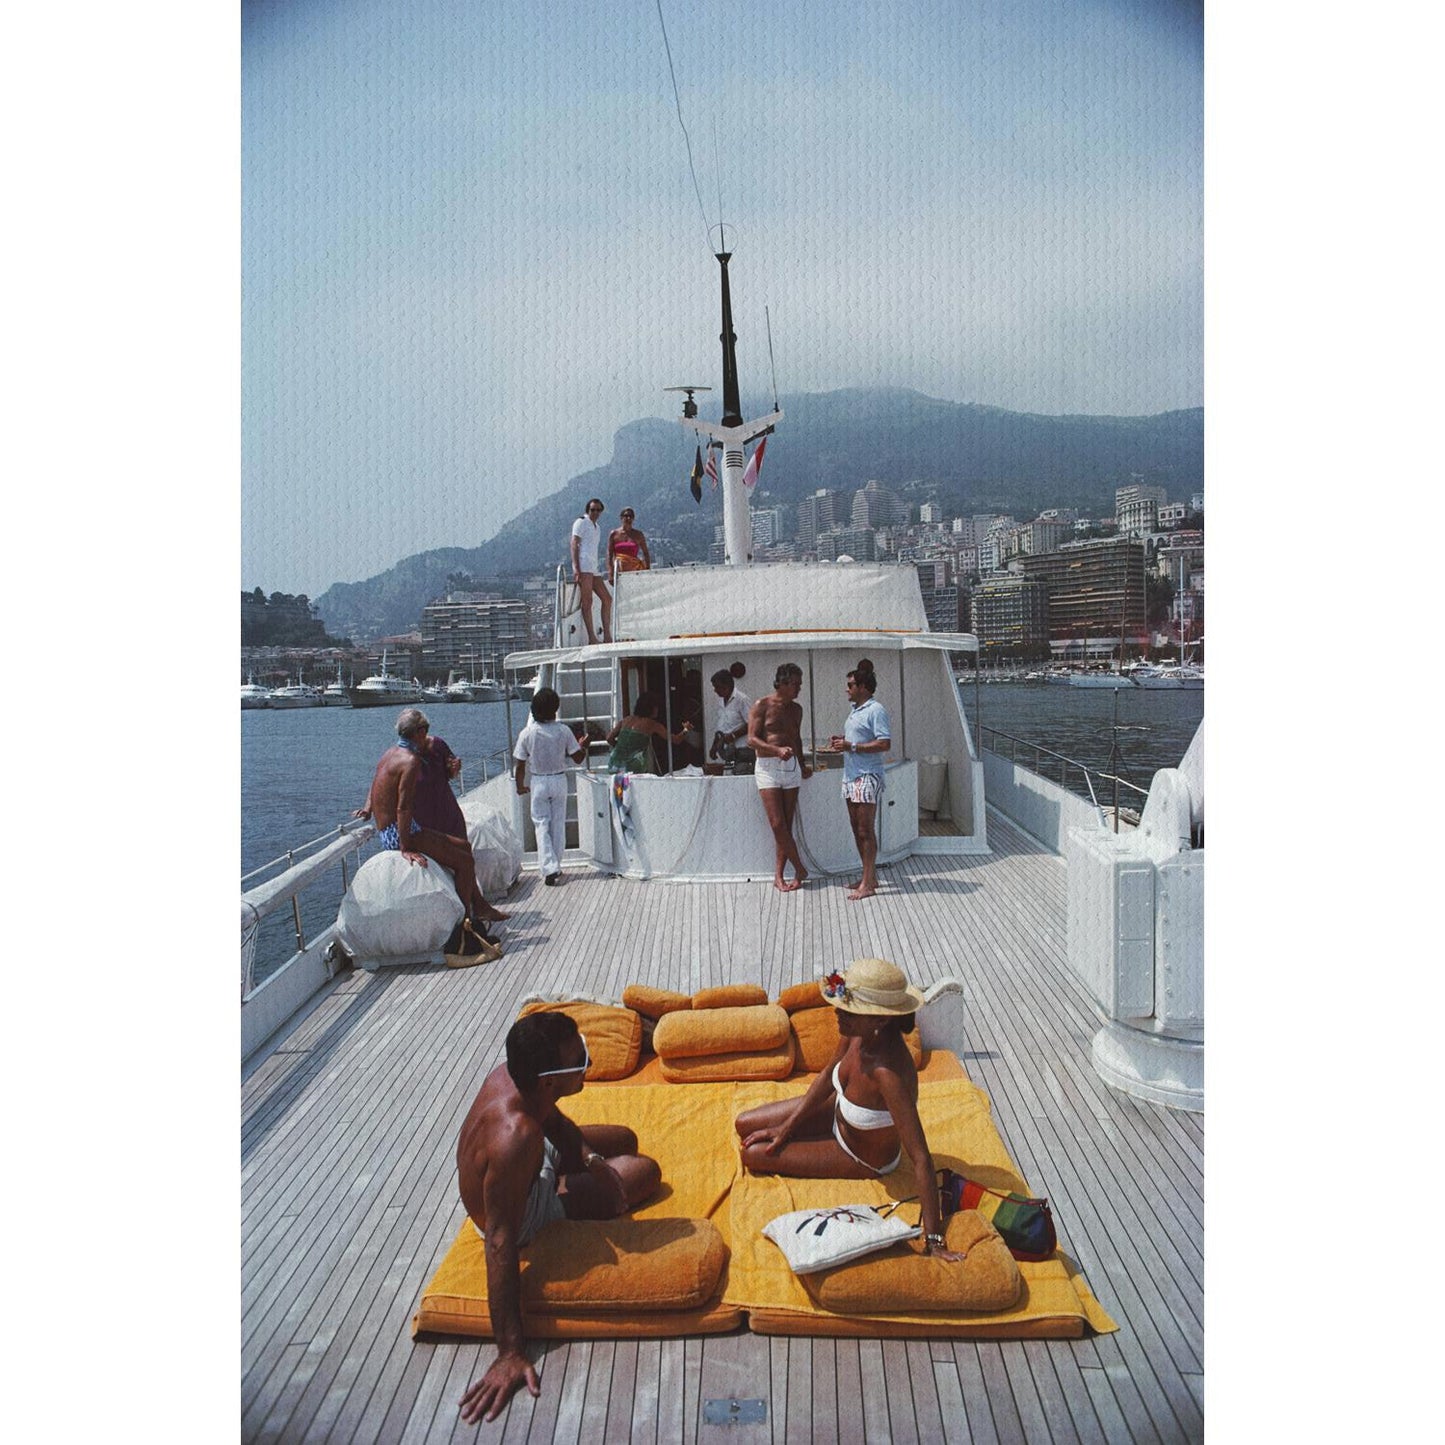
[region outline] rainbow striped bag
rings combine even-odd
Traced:
[[[1047,1199],[1029,1198],[1016,1192],[1002,1193],[972,1181],[948,1168],[938,1171],[941,1211],[944,1218],[959,1210],[976,1209],[997,1229],[1015,1259],[1037,1263],[1048,1259],[1057,1247],[1056,1233]]]

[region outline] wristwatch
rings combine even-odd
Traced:
[[[935,1247],[942,1248],[945,1243],[945,1236],[939,1233],[928,1233],[924,1236],[927,1244],[931,1247]]]
[[[593,1162],[597,1160],[601,1160],[605,1163],[605,1157],[596,1151],[589,1151],[584,1157],[584,1169],[590,1168]]]

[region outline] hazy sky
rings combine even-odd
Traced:
[[[655,0],[486,0],[251,0],[243,5],[243,586],[320,594],[331,582],[367,577],[426,547],[477,545],[523,507],[609,456],[613,431],[634,417],[678,414],[662,387],[689,380],[720,386],[716,274],[676,112]],[[1195,0],[951,0],[912,4],[838,0],[662,0],[707,223],[734,222],[732,274],[743,394],[771,392],[763,308],[770,307],[780,393],[882,383],[1021,411],[1138,414],[1202,404],[1202,28]]]

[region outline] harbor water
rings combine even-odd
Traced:
[[[315,839],[333,835],[363,803],[377,758],[393,741],[397,708],[251,710],[241,713],[242,874],[247,874]],[[1146,789],[1156,769],[1178,765],[1203,715],[1203,691],[1090,690],[1040,682],[990,683],[977,688],[965,681],[958,690],[975,737],[979,725],[1061,754],[1096,771],[1109,771],[1111,740],[1117,735],[1119,752],[1114,772]],[[507,703],[442,704],[425,707],[433,729],[463,760],[462,787],[479,785],[487,758],[489,775],[495,775],[508,748]],[[264,921],[258,939],[254,978],[263,980],[295,950],[295,926],[290,910],[283,910]],[[310,939],[335,919],[341,894],[338,874],[307,889],[301,900],[303,932]],[[514,733],[526,722],[527,703],[514,700],[510,705]],[[1070,769],[1064,784],[1087,795],[1082,776]],[[1035,766],[1027,749],[1017,750],[1018,761]],[[1007,755],[1010,745],[985,739]],[[1059,778],[1045,761],[1038,770]]]

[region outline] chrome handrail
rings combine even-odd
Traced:
[[[1081,773],[1092,804],[1102,819],[1107,811],[1099,801],[1094,784],[1094,778],[1114,784],[1114,798],[1112,808],[1114,816],[1114,832],[1118,831],[1120,809],[1119,789],[1128,789],[1146,801],[1150,790],[1115,774],[1093,769],[1056,751],[978,722],[979,746],[986,746],[985,737],[1004,740],[1013,745],[1008,755],[1010,762],[1018,763],[1017,750],[1020,746],[1031,750],[1035,760],[1033,771],[1047,777],[1038,761],[1043,755],[1060,763],[1059,785],[1068,790],[1067,777],[1069,768],[1075,768]],[[1002,750],[992,745],[991,750],[1003,756]]]
[[[257,935],[261,921],[290,904],[296,939],[296,957],[305,952],[308,946],[301,918],[300,895],[305,888],[336,866],[340,866],[343,895],[348,885],[347,860],[362,849],[375,835],[375,827],[367,821],[341,825],[326,847],[312,856],[294,864],[281,874],[241,894],[241,996],[244,1001],[254,988],[254,967]]]

